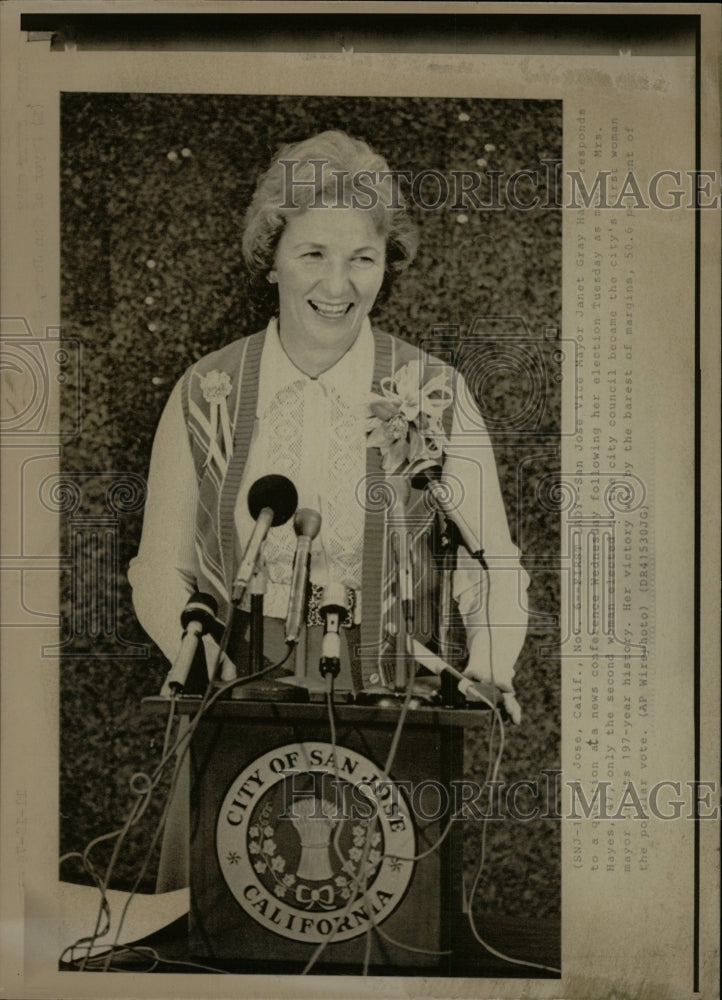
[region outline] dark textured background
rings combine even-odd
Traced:
[[[246,287],[240,251],[242,218],[257,178],[278,145],[331,127],[368,140],[397,169],[481,169],[475,162],[484,157],[490,170],[538,169],[543,158],[561,158],[561,104],[557,102],[454,99],[68,94],[62,96],[62,333],[81,344],[82,430],[64,446],[62,466],[67,476],[82,483],[82,497],[74,518],[103,515],[105,486],[129,473],[145,475],[155,426],[172,384],[196,357],[264,325],[268,316]],[[560,327],[561,212],[551,209],[466,212],[466,223],[448,206],[435,211],[413,210],[422,231],[418,258],[374,316],[377,326],[414,342],[429,337],[432,326],[458,325],[467,351],[461,359],[495,439],[495,452],[512,532],[531,574],[531,628],[517,668],[517,692],[525,713],[521,728],[509,728],[499,780],[541,779],[541,769],[559,767],[559,662],[554,650],[544,655],[539,646],[557,644],[559,519],[538,500],[541,478],[559,470],[560,355],[548,328]],[[134,772],[155,767],[162,741],[162,721],[138,714],[142,697],[157,694],[168,666],[156,650],[141,658],[120,642],[148,642],[134,618],[125,570],[141,535],[142,511],[130,496],[118,519],[118,547],[104,570],[105,628],[84,622],[79,556],[90,543],[82,542],[62,583],[66,632],[75,631],[61,664],[61,850],[73,850],[122,823],[130,803],[129,780]],[[558,919],[560,903],[560,823],[507,821],[488,823],[486,867],[476,902],[480,912]],[[125,886],[134,878],[160,809],[160,793],[119,857],[114,885]],[[483,779],[487,758],[485,729],[468,740],[467,774]],[[478,864],[480,828],[469,822],[465,828],[465,864],[470,873]],[[73,861],[63,864],[63,879],[84,879]],[[477,317],[484,318],[472,347],[470,331]],[[152,890],[153,860],[142,888]],[[103,846],[93,855],[100,861],[109,854]]]

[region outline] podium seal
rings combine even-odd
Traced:
[[[217,817],[216,842],[218,862],[227,886],[240,906],[254,921],[280,936],[310,944],[351,940],[387,919],[402,901],[415,871],[416,833],[409,804],[401,786],[384,777],[372,760],[353,750],[326,742],[303,741],[278,747],[259,756],[234,778],[224,798]]]

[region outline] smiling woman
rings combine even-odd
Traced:
[[[521,719],[513,688],[514,668],[526,635],[528,578],[510,536],[491,444],[476,402],[460,374],[423,350],[373,327],[369,317],[378,297],[413,257],[418,237],[383,159],[342,132],[327,132],[281,151],[259,183],[246,217],[243,253],[254,280],[278,292],[277,311],[263,331],[231,343],[194,364],[174,388],[161,419],[153,446],[141,545],[128,573],[138,620],[172,663],[179,654],[181,613],[197,591],[208,596],[215,611],[195,665],[202,680],[249,673],[251,588],[236,586],[257,532],[254,490],[270,476],[291,479],[298,516],[268,529],[254,579],[264,596],[263,654],[272,664],[286,660],[290,609],[298,596],[301,640],[274,680],[276,692],[313,687],[324,650],[323,606],[331,601],[344,618],[335,691],[363,698],[392,696],[404,686],[399,670],[412,648],[399,646],[399,635],[427,643],[450,660],[458,648],[449,638],[452,592],[465,627],[468,653],[457,660],[467,677],[496,686],[514,723]],[[434,510],[417,476],[430,470],[441,477],[445,502],[465,544],[459,544],[442,618],[427,608],[437,599],[429,536],[445,518]],[[308,534],[309,594],[296,595],[298,537]],[[366,208],[352,200],[360,172],[379,181]],[[434,700],[438,685],[420,683],[418,697]],[[287,166],[294,167],[290,191]]]
[[[337,688],[358,692],[370,686],[392,687],[392,668],[383,663],[393,644],[397,598],[412,602],[415,594],[390,578],[399,557],[372,484],[382,481],[396,511],[413,516],[414,532],[424,537],[435,519],[413,477],[424,468],[443,464],[442,481],[453,499],[454,517],[468,527],[454,576],[454,593],[467,630],[468,675],[498,686],[516,722],[520,712],[513,695],[513,670],[526,633],[525,591],[529,581],[510,536],[490,441],[473,397],[459,373],[418,348],[373,328],[368,318],[379,295],[408,264],[416,251],[417,234],[386,162],[364,143],[339,132],[327,132],[282,149],[259,181],[246,217],[242,251],[254,280],[278,289],[277,313],[262,332],[234,342],[193,364],[173,390],[159,425],[153,449],[142,540],[129,572],[136,611],[142,624],[172,662],[178,653],[180,615],[194,590],[210,594],[219,610],[204,643],[209,674],[213,674],[221,642],[224,677],[247,667],[249,594],[236,610],[231,600],[240,554],[246,552],[255,527],[251,487],[268,475],[284,475],[296,486],[299,510],[310,510],[320,528],[309,542],[311,595],[303,641],[308,670],[297,662],[304,652],[296,650],[296,673],[316,676],[323,628],[319,610],[324,591],[340,592],[348,612]],[[270,529],[263,545],[264,653],[274,662],[282,659],[299,526],[289,520]],[[480,551],[492,583],[486,592],[479,563],[468,554]],[[415,582],[430,590],[423,566],[417,565]],[[373,198],[357,198],[361,174]]]
[[[372,332],[385,331],[397,352],[419,345],[461,371],[489,432],[494,451],[468,443],[467,456],[484,452],[484,471],[501,480],[506,516],[531,578],[525,599],[531,622],[514,673],[514,689],[524,711],[522,725],[507,728],[503,775],[510,784],[559,767],[559,574],[560,516],[542,504],[543,486],[558,469],[561,384],[557,359],[565,342],[547,336],[561,321],[561,212],[547,207],[560,200],[539,157],[562,158],[562,102],[439,98],[232,94],[138,94],[67,92],[61,97],[62,334],[83,350],[82,424],[62,446],[62,472],[83,487],[83,515],[107,518],[104,480],[94,481],[91,496],[77,469],[130,470],[146,478],[153,440],[172,388],[192,363],[239,339],[249,344],[279,311],[278,286],[267,281],[284,228],[316,194],[313,168],[290,164],[259,218],[273,215],[264,262],[250,289],[242,244],[249,205],[275,151],[312,136],[308,157],[329,159],[329,170],[344,168],[319,137],[330,128],[367,140],[397,175],[407,211],[373,212],[368,174],[338,196],[335,182],[317,200],[330,206],[357,203],[387,235],[385,281],[368,318]],[[175,595],[148,584],[145,621],[156,637],[168,610],[166,654],[148,639],[133,612],[126,570],[140,543],[143,510],[119,515],[117,561],[102,595],[121,638],[143,644],[148,655],[135,658],[113,633],[77,637],[63,649],[61,676],[61,853],[82,848],[92,837],[123,824],[129,781],[142,761],[155,760],[163,738],[163,717],[137,716],[139,698],[158,694],[181,636],[180,617],[192,580]],[[542,918],[552,928],[558,916],[559,823],[545,823],[491,824],[487,830],[483,906],[495,915]],[[397,354],[393,384],[371,385],[371,404],[362,393],[363,371],[345,371],[344,402],[361,395],[372,419],[361,426],[358,464],[365,474],[364,456],[380,456],[386,466],[408,458],[418,438],[413,373]],[[531,168],[539,170],[541,205],[528,211],[454,208],[454,172],[480,176],[479,200],[493,206],[493,178]],[[195,464],[186,479],[189,433],[180,401],[169,446],[171,474],[161,507],[160,537],[179,528],[180,494],[199,497]],[[112,874],[111,889],[131,886],[166,801],[159,793],[129,836]],[[200,399],[204,412],[216,411],[218,454],[224,447],[221,402],[234,399],[237,377],[230,367],[210,362]],[[95,606],[68,566],[61,571],[64,635],[73,635],[75,621],[94,622]],[[486,769],[486,735],[478,728],[465,736],[466,774],[476,779]],[[329,427],[316,423],[310,452],[317,493],[325,493],[321,469]],[[419,249],[410,266],[397,276],[401,227],[418,225]],[[479,824],[465,824],[464,852],[470,880],[481,850]],[[334,528],[328,515],[313,546],[312,580],[324,579],[316,552]],[[443,176],[451,188],[446,203],[430,209]],[[268,582],[265,604],[267,633],[272,632],[271,598],[277,584]],[[157,859],[153,858],[141,885],[148,892],[155,882]],[[179,552],[166,558],[170,580],[183,565]],[[72,566],[91,564],[90,539]],[[65,399],[69,421],[76,418],[72,383]],[[461,654],[463,631],[457,617],[452,634]],[[308,655],[308,676],[321,681],[318,664]],[[508,573],[490,565],[493,589]],[[194,564],[195,511],[187,528]],[[384,170],[370,163],[368,147],[357,169]],[[351,431],[340,434],[350,461]],[[287,611],[282,601],[274,610],[277,623]],[[335,366],[315,381],[322,385],[335,373]],[[349,531],[342,552],[357,545]],[[62,877],[78,878],[68,861]],[[487,562],[493,547],[484,528]],[[494,645],[494,673],[501,669]]]

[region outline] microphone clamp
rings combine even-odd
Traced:
[[[334,678],[340,673],[340,643],[339,628],[347,618],[346,588],[341,584],[329,584],[324,589],[323,597],[319,609],[321,616],[324,620],[324,633],[322,641],[319,665],[319,671],[323,677],[330,676]]]

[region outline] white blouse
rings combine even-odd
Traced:
[[[310,508],[321,514],[321,530],[312,545],[310,575],[313,583],[336,582],[360,591],[363,539],[363,512],[356,498],[356,487],[365,477],[365,397],[373,380],[374,338],[367,320],[350,350],[330,369],[313,379],[295,367],[282,348],[275,320],[269,326],[260,366],[257,417],[235,512],[236,525],[241,542],[249,538],[254,525],[247,507],[248,490],[263,474],[285,474],[298,489],[298,506]],[[263,608],[269,617],[285,618],[296,538],[291,518],[285,525],[270,529],[262,552],[268,581]]]

